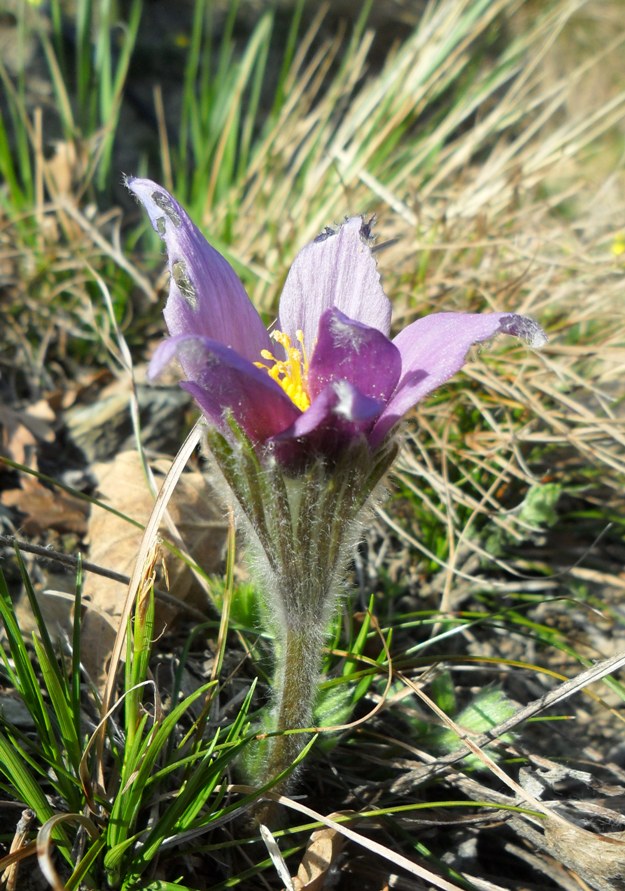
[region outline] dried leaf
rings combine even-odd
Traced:
[[[39,535],[47,529],[69,532],[84,533],[86,525],[86,511],[83,503],[61,492],[55,492],[42,485],[36,478],[25,476],[20,487],[4,491],[0,497],[0,503],[7,507],[14,507],[26,516],[20,528],[27,535]],[[52,425],[55,415],[47,400],[41,400],[17,412],[7,406],[0,406],[0,451],[10,459],[29,468],[37,469],[37,443],[42,442],[54,442],[55,434]]]
[[[189,472],[182,475],[169,506],[169,513],[184,543],[184,547],[207,573],[217,571],[222,562],[227,528],[221,506],[204,477],[199,472]],[[121,452],[113,461],[95,465],[93,471],[97,478],[100,498],[125,515],[143,524],[147,523],[154,501],[136,451]],[[90,559],[101,566],[131,576],[143,531],[112,513],[94,507],[89,523]],[[125,585],[100,576],[89,575],[85,587],[85,593],[96,608],[112,617],[120,616],[126,592]],[[179,600],[204,605],[205,597],[192,573],[182,561],[168,554],[164,560],[171,593]],[[154,468],[159,488],[169,465],[168,461],[162,460]],[[161,609],[161,623],[172,616]],[[169,531],[164,527],[163,536],[169,538]]]
[[[324,827],[311,834],[296,876],[293,881],[295,891],[322,891],[326,886],[329,871],[336,865],[346,840],[342,834],[328,827]],[[331,814],[329,819],[334,819],[348,812],[341,812],[336,814]]]
[[[21,525],[22,533],[27,536],[38,536],[51,529],[61,532],[70,532],[81,536],[86,532],[88,508],[84,502],[61,491],[54,491],[45,487],[34,477],[25,477],[22,481],[22,488],[3,491],[0,501],[4,506],[16,508],[26,516]]]
[[[549,819],[545,826],[545,846],[551,855],[564,865],[573,870],[596,891],[623,891],[625,887],[625,833],[595,834],[570,823],[566,825],[560,821]]]
[[[57,641],[65,639],[71,634],[75,594],[72,590],[72,578],[62,573],[47,572],[46,577],[46,589],[35,591],[37,601],[47,630],[52,640]],[[28,597],[24,593],[15,605],[15,612],[20,628],[26,636],[38,630],[37,621],[32,611]]]
[[[51,157],[45,159],[43,163],[44,170],[48,178],[48,182],[53,190],[55,196],[73,196],[73,187],[79,180],[84,167],[84,157],[79,157],[75,142],[57,141],[54,147],[54,152]]]
[[[20,411],[16,411],[5,405],[0,406],[0,446],[2,453],[15,462],[31,467],[36,468],[36,461],[35,448],[37,441],[50,442],[54,441],[55,435],[51,425],[55,417],[54,413],[46,400],[41,400]]]

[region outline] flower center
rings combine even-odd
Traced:
[[[306,383],[308,372],[308,360],[303,342],[303,331],[297,330],[296,336],[301,348],[292,346],[290,338],[287,334],[279,330],[275,330],[270,333],[271,338],[283,347],[286,358],[282,360],[278,359],[268,350],[261,350],[261,357],[273,363],[271,366],[260,362],[253,363],[258,367],[266,370],[270,377],[277,382],[297,407],[304,412],[311,404]]]

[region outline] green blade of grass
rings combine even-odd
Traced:
[[[143,11],[143,0],[133,0],[128,20],[123,29],[123,41],[114,73],[110,49],[111,36],[108,34],[106,41],[101,41],[104,48],[102,63],[106,75],[102,82],[106,87],[100,93],[100,126],[105,133],[96,153],[94,163],[98,168],[97,186],[102,190],[110,179],[112,153],[121,107],[124,89],[134,48],[136,43]]]
[[[93,11],[93,0],[82,0],[77,4],[76,27],[76,39],[75,76],[77,92],[77,101],[81,121],[86,122],[92,118],[92,113],[94,96],[93,69],[92,30],[95,26]]]
[[[70,691],[64,680],[59,678],[58,666],[55,660],[34,634],[33,644],[45,687],[50,698],[50,706],[57,722],[60,736],[57,742],[57,749],[56,754],[59,769],[63,764],[66,753],[71,769],[71,775],[58,770],[58,776],[59,782],[63,776],[71,776],[73,781],[70,787],[64,789],[65,796],[70,803],[72,811],[79,808],[77,781],[81,757],[81,751],[79,739],[76,733],[76,717],[73,711]]]
[[[54,815],[54,811],[48,802],[38,779],[36,779],[28,769],[15,746],[0,731],[0,770],[5,776],[9,782],[11,789],[16,793],[16,797],[35,812],[39,821],[43,823]]]
[[[37,678],[31,663],[25,641],[15,617],[13,606],[3,574],[0,571],[0,617],[4,625],[13,664],[11,665],[2,648],[0,651],[9,677],[14,687],[21,695],[35,724],[44,754],[49,755],[51,751],[51,741],[55,740],[47,707],[44,702]]]
[[[71,665],[70,690],[71,713],[73,714],[75,724],[74,733],[77,740],[81,738],[82,731],[81,726],[81,624],[83,581],[82,556],[78,553],[78,563],[76,571],[75,588],[75,597],[73,615]],[[79,762],[77,774],[80,775],[80,763],[81,757],[79,751]]]

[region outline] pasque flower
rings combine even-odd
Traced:
[[[546,340],[536,322],[512,313],[436,313],[417,320],[390,339],[391,305],[383,290],[371,247],[370,226],[360,217],[352,217],[335,230],[328,229],[300,251],[291,267],[281,297],[276,328],[268,332],[231,266],[206,240],[174,198],[150,180],[128,179],[128,185],[147,210],[154,228],[166,243],[171,276],[170,291],[164,315],[171,336],[157,349],[150,370],[155,375],[176,356],[180,360],[187,380],[181,385],[191,392],[209,421],[221,428],[228,412],[254,443],[271,450],[286,463],[316,455],[335,456],[350,440],[364,436],[374,451],[412,407],[462,368],[470,346],[500,333],[515,334],[537,347]]]
[[[233,496],[261,577],[276,643],[276,665],[273,729],[281,732],[310,726],[323,639],[350,552],[357,538],[365,506],[396,453],[393,431],[407,412],[461,369],[471,346],[501,333],[516,335],[538,348],[546,339],[541,327],[531,319],[512,313],[435,313],[415,321],[390,339],[391,305],[383,290],[372,249],[371,223],[354,216],[335,229],[328,228],[297,255],[284,284],[276,326],[268,332],[231,266],[206,240],[176,200],[156,183],[131,177],[126,184],[146,209],[154,228],[166,244],[171,280],[164,314],[170,337],[159,344],[149,370],[154,377],[175,358],[179,360],[185,379],[181,385],[192,394],[208,421],[207,441],[222,477]],[[262,769],[266,776],[287,770],[302,747],[304,736],[275,736]]]

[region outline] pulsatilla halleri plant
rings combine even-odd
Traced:
[[[164,314],[170,337],[161,342],[151,362],[150,375],[157,376],[175,357],[186,379],[180,384],[194,396],[207,421],[207,441],[224,485],[225,493],[234,503],[262,589],[275,642],[275,674],[271,723],[272,737],[258,771],[264,779],[285,774],[305,745],[306,734],[286,732],[310,727],[319,676],[323,639],[341,587],[342,575],[374,492],[396,455],[395,430],[408,410],[461,369],[470,346],[500,333],[515,335],[539,348],[547,339],[535,321],[512,313],[438,313],[416,320],[390,340],[391,304],[383,290],[372,250],[371,226],[360,217],[350,218],[335,230],[329,228],[299,252],[285,282],[276,327],[268,332],[231,266],[205,239],[176,200],[155,182],[130,177],[128,187],[145,207],[153,226],[166,245],[171,281]]]

